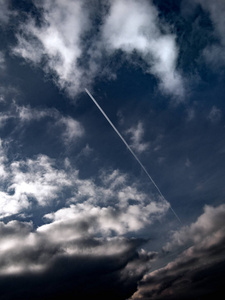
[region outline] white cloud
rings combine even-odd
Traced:
[[[116,70],[109,70],[104,66],[105,56],[109,57],[115,51],[119,49],[123,50],[127,59],[135,51],[145,62],[147,66],[144,71],[152,74],[158,78],[160,86],[162,92],[173,96],[180,100],[184,95],[184,81],[181,75],[176,68],[178,53],[178,48],[176,44],[176,36],[170,33],[169,28],[159,20],[157,8],[150,2],[146,1],[130,0],[126,1],[122,0],[111,1],[108,3],[110,7],[108,15],[104,9],[100,13],[102,20],[102,25],[99,32],[94,33],[87,43],[83,38],[84,34],[90,33],[92,20],[90,16],[93,11],[93,5],[85,5],[85,2],[68,0],[63,2],[58,0],[50,0],[46,1],[36,2],[38,8],[42,9],[43,16],[43,20],[40,26],[36,25],[35,21],[31,18],[26,23],[20,26],[20,33],[17,34],[18,43],[13,51],[16,55],[20,55],[26,60],[38,65],[42,65],[46,72],[55,74],[54,80],[59,87],[65,89],[71,97],[84,90],[85,87],[93,83],[96,76],[107,76],[109,80],[114,78],[113,72]],[[99,4],[102,10],[103,4]]]
[[[78,60],[82,54],[81,43],[81,36],[89,26],[88,23],[87,11],[84,9],[81,1],[71,1],[73,0],[63,1],[56,0],[54,1],[49,0],[47,1],[36,2],[37,6],[43,10],[43,22],[40,27],[36,26],[34,20],[30,19],[27,24],[21,25],[22,34],[17,34],[18,42],[18,46],[14,49],[14,53],[21,55],[25,59],[37,64],[44,60],[46,61],[45,65],[46,71],[53,71],[56,76],[55,82],[62,88],[66,88],[72,96],[81,90],[84,85],[85,78],[81,70],[78,65]]]
[[[149,143],[147,143],[143,142],[144,131],[143,124],[142,122],[138,122],[137,126],[136,127],[132,127],[127,130],[126,129],[126,134],[130,135],[131,142],[130,146],[136,151],[139,153],[141,153],[145,151],[149,148]]]
[[[26,122],[28,122],[34,120],[40,120],[48,116],[55,118],[59,115],[56,110],[52,109],[40,109],[32,108],[28,106],[21,106],[15,105],[17,114],[21,121]]]
[[[66,144],[71,142],[75,140],[79,137],[82,137],[84,134],[84,130],[80,123],[70,117],[62,117],[58,122],[58,124],[62,124],[65,128],[63,134],[63,138]]]
[[[146,71],[156,76],[159,80],[162,91],[176,97],[184,97],[184,83],[180,74],[176,69],[178,50],[175,39],[176,39],[175,35],[169,33],[163,34],[160,29],[160,21],[158,17],[158,12],[152,3],[145,1],[131,0],[127,1],[121,0],[111,1],[112,5],[109,14],[106,18],[102,28],[103,32],[103,42],[108,50],[112,52],[120,48],[128,54],[132,54],[135,49],[144,60],[148,66]],[[169,31],[167,27],[167,32]]]
[[[72,239],[84,236],[90,236],[100,234],[105,237],[110,236],[114,231],[119,235],[123,235],[129,232],[135,232],[143,228],[145,225],[150,224],[156,219],[161,217],[168,209],[167,203],[161,203],[152,201],[150,204],[146,205],[140,204],[127,206],[123,208],[117,208],[112,206],[102,207],[91,204],[87,202],[70,206],[70,207],[61,209],[53,213],[48,214],[44,217],[53,222],[42,226],[37,231],[43,232],[47,231],[54,235],[60,239],[61,234],[60,233],[62,230],[67,237]]]
[[[107,171],[101,172],[99,184],[94,183],[93,179],[80,179],[78,171],[72,168],[68,159],[66,162],[66,169],[60,169],[56,167],[56,162],[45,155],[39,155],[35,158],[15,161],[8,163],[7,156],[3,146],[1,150],[0,168],[2,180],[0,194],[0,217],[3,218],[10,215],[25,212],[35,204],[39,206],[51,207],[52,203],[57,203],[63,200],[67,207],[55,212],[48,216],[54,223],[45,226],[54,227],[56,223],[73,223],[69,215],[73,215],[74,227],[77,224],[79,230],[82,225],[84,219],[90,224],[94,224],[86,232],[93,234],[109,235],[114,231],[121,235],[131,231],[138,231],[147,224],[151,224],[157,219],[162,217],[167,211],[169,207],[168,203],[156,198],[152,193],[148,195],[140,191],[135,183],[129,185],[129,179],[127,175],[121,173],[117,170],[111,172]],[[65,190],[70,191],[70,198],[60,199],[66,197]]]
[[[191,226],[184,227],[180,230],[175,232],[172,237],[172,241],[167,244],[164,248],[166,251],[170,251],[178,246],[184,246],[193,243],[197,247],[210,247],[215,241],[215,243],[222,238],[225,234],[225,225],[224,221],[225,211],[225,205],[221,205],[217,207],[207,206],[204,207],[204,213],[198,218],[196,222],[190,225]]]
[[[57,199],[59,192],[61,192],[64,187],[71,186],[72,182],[68,175],[62,170],[57,170],[54,165],[54,161],[44,155],[40,155],[35,159],[28,159],[24,161],[14,161],[5,168],[5,158],[2,154],[1,176],[5,181],[7,188],[0,191],[0,216],[4,217],[21,212],[31,207],[34,200],[41,206],[50,205],[53,200]]]
[[[29,106],[20,106],[15,103],[13,103],[10,109],[7,113],[0,113],[0,127],[5,126],[8,120],[12,118],[18,119],[20,126],[27,126],[29,122],[42,120],[48,117],[51,119],[53,127],[58,126],[60,127],[60,131],[61,137],[66,146],[73,141],[75,141],[79,138],[84,137],[84,129],[80,123],[76,120],[69,116],[63,116],[55,109],[41,108],[43,109],[32,108]]]

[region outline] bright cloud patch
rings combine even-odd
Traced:
[[[78,65],[78,58],[80,58],[82,52],[81,45],[81,36],[86,29],[88,24],[87,13],[83,8],[81,1],[49,1],[37,2],[37,6],[43,10],[43,22],[41,27],[36,26],[35,21],[31,19],[27,24],[21,25],[21,30],[23,31],[23,35],[18,35],[18,45],[14,51],[25,59],[30,61],[36,64],[40,64],[46,58],[48,59],[44,65],[47,72],[53,71],[56,76],[55,82],[62,88],[66,88],[72,95],[80,90],[83,86],[82,80],[84,80],[82,72]]]
[[[37,25],[31,17],[26,24],[21,25],[20,29],[23,33],[17,35],[18,43],[14,50],[14,53],[21,56],[25,59],[38,65],[42,64],[47,73],[53,72],[55,76],[55,81],[61,88],[65,89],[72,97],[78,93],[84,90],[85,86],[90,85],[96,76],[101,76],[102,65],[105,68],[103,56],[107,54],[110,57],[115,50],[122,49],[129,59],[129,55],[136,51],[138,56],[144,60],[147,66],[145,72],[150,73],[158,78],[162,92],[182,99],[184,95],[184,82],[181,75],[176,68],[178,53],[178,48],[175,41],[176,36],[169,33],[169,28],[162,24],[158,16],[158,12],[154,5],[146,1],[141,2],[136,0],[122,1],[113,1],[109,3],[109,14],[103,9],[104,3],[99,4],[103,11],[100,31],[93,34],[91,39],[88,41],[89,47],[84,49],[84,36],[90,32],[92,20],[90,18],[91,11],[89,11],[88,6],[80,1],[53,1],[50,0],[37,3],[37,7],[41,9],[43,13],[41,26]],[[112,77],[113,70],[108,70],[108,78]],[[162,33],[161,26],[166,33]]]
[[[160,28],[160,21],[158,18],[158,11],[152,4],[146,1],[141,2],[136,0],[122,1],[112,1],[111,9],[109,14],[106,18],[105,23],[103,26],[103,41],[108,49],[112,51],[120,49],[131,55],[133,51],[137,51],[140,56],[144,59],[148,66],[146,71],[156,76],[160,81],[161,89],[166,93],[181,97],[184,95],[184,86],[182,78],[178,71],[176,69],[178,50],[175,40],[175,36],[171,34],[162,34]]]

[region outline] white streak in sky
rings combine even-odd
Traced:
[[[181,221],[180,219],[173,209],[171,205],[165,198],[161,192],[159,188],[144,166],[136,155],[130,147],[126,141],[114,125],[103,110],[88,90],[88,89],[84,88],[86,92],[93,101],[98,108],[106,119],[123,142],[131,153],[135,159],[139,164],[143,170],[150,180],[152,184],[153,184],[160,195],[165,201],[169,203],[170,207],[171,210],[180,223]]]

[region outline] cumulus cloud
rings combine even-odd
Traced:
[[[126,134],[130,135],[131,143],[132,144],[130,144],[133,149],[139,153],[141,153],[145,151],[149,148],[149,143],[147,143],[143,142],[144,131],[143,124],[142,122],[138,122],[137,126],[136,127],[132,127],[127,130],[126,129]]]
[[[214,296],[224,296],[223,283],[223,276],[225,268],[225,242],[225,204],[216,207],[206,206],[202,215],[197,220],[197,221],[189,226],[183,227],[181,230],[174,233],[172,239],[164,248],[165,251],[173,251],[182,246],[188,246],[188,249],[184,251],[173,261],[169,263],[164,267],[145,275],[143,279],[140,283],[137,292],[133,295],[131,299],[147,299],[151,298],[158,299],[210,299]]]
[[[102,28],[104,41],[109,51],[114,51],[120,49],[127,53],[129,55],[136,51],[140,55],[147,65],[146,71],[156,76],[159,80],[161,89],[165,93],[179,97],[184,97],[184,83],[181,74],[176,70],[176,66],[178,54],[178,48],[176,44],[176,36],[170,33],[167,27],[167,33],[162,33],[160,26],[160,21],[158,17],[158,12],[155,6],[150,1],[136,1],[138,0],[121,1],[117,0],[112,2],[109,14],[106,18]]]
[[[30,18],[26,23],[20,25],[20,33],[17,34],[18,43],[13,52],[17,55],[21,56],[26,60],[38,65],[42,65],[46,71],[54,74],[54,79],[60,88],[64,89],[73,97],[87,86],[92,84],[95,76],[107,76],[109,80],[115,70],[105,71],[104,65],[105,57],[111,58],[113,53],[119,49],[123,51],[128,60],[131,54],[136,51],[137,56],[142,58],[146,65],[144,71],[152,74],[158,78],[160,86],[162,92],[176,97],[180,99],[184,96],[184,80],[176,67],[178,54],[178,48],[176,44],[176,36],[170,33],[169,28],[159,20],[157,8],[150,2],[137,0],[100,2],[98,3],[99,9],[96,13],[101,19],[101,25],[98,32],[94,32],[91,25],[93,16],[94,6],[80,1],[70,1],[49,0],[47,1],[36,2],[38,7],[42,12],[42,23],[37,25],[34,19]],[[93,33],[87,41],[87,36],[93,31]],[[104,9],[106,5],[110,9]]]
[[[52,222],[45,227],[50,227],[54,229],[60,224],[73,224],[72,226],[82,227],[84,218],[89,226],[86,230],[88,234],[93,234],[110,235],[114,232],[120,235],[133,231],[137,231],[147,224],[150,224],[165,214],[169,207],[168,203],[159,199],[152,194],[148,195],[138,190],[138,186],[134,183],[130,185],[127,175],[123,174],[116,170],[112,172],[105,171],[100,174],[98,185],[91,179],[79,179],[79,173],[76,169],[72,168],[68,159],[64,169],[56,166],[56,161],[45,155],[41,154],[33,158],[28,158],[24,160],[16,160],[9,162],[7,157],[7,153],[2,144],[1,148],[0,173],[2,179],[0,193],[1,197],[0,208],[0,214],[1,218],[26,211],[32,208],[35,203],[39,206],[45,207],[50,205],[59,201],[66,203],[66,207],[47,215],[46,218]]]
[[[50,204],[53,199],[57,198],[58,193],[63,189],[63,187],[71,185],[71,181],[63,170],[57,170],[54,166],[54,162],[48,157],[44,155],[40,155],[35,159],[31,159],[15,161],[7,165],[3,163],[2,169],[2,176],[5,181],[1,183],[2,189],[0,192],[1,199],[0,206],[0,216],[3,217],[18,213],[31,207],[32,203],[31,199],[37,201],[38,205],[43,206]],[[4,156],[3,155],[1,161],[5,161]]]
[[[118,299],[123,299],[129,296],[135,289],[137,280],[141,278],[153,259],[157,254],[137,249],[145,242],[142,240],[132,239],[113,237],[115,238],[86,237],[69,239],[67,234],[64,235],[64,229],[62,229],[60,241],[56,235],[52,235],[46,232],[35,231],[31,223],[12,221],[6,224],[0,221],[0,239],[1,243],[0,247],[1,255],[0,263],[1,289],[0,293],[1,297],[31,299],[54,299],[60,295],[63,296],[76,295],[81,297],[98,295],[100,299],[105,299],[110,290],[116,298],[118,292]],[[88,290],[85,286],[89,286]],[[9,291],[9,284],[11,287]]]
[[[162,217],[162,216],[168,208],[168,205],[155,202],[153,202],[145,206],[140,204],[134,205],[130,205],[125,208],[119,208],[111,206],[106,207],[94,206],[93,204],[85,203],[73,205],[67,208],[63,208],[56,212],[45,215],[45,218],[53,222],[44,226],[39,230],[51,232],[57,236],[60,236],[61,229],[65,226],[68,235],[72,237],[71,229],[75,234],[89,235],[100,234],[104,236],[108,236],[114,233],[118,235],[122,235],[130,232],[134,232],[142,229],[145,225],[150,224],[157,218]],[[74,232],[77,227],[78,233]]]

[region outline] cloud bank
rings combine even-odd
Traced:
[[[188,246],[187,250],[183,251],[181,255],[164,267],[144,276],[143,280],[140,281],[138,291],[133,295],[131,299],[209,299],[216,296],[224,296],[223,284],[225,263],[225,225],[224,221],[225,215],[225,204],[216,207],[206,206],[202,215],[198,218],[196,222],[174,233],[172,240],[164,248],[165,251],[173,251],[182,246]],[[190,243],[193,245],[190,248]]]

